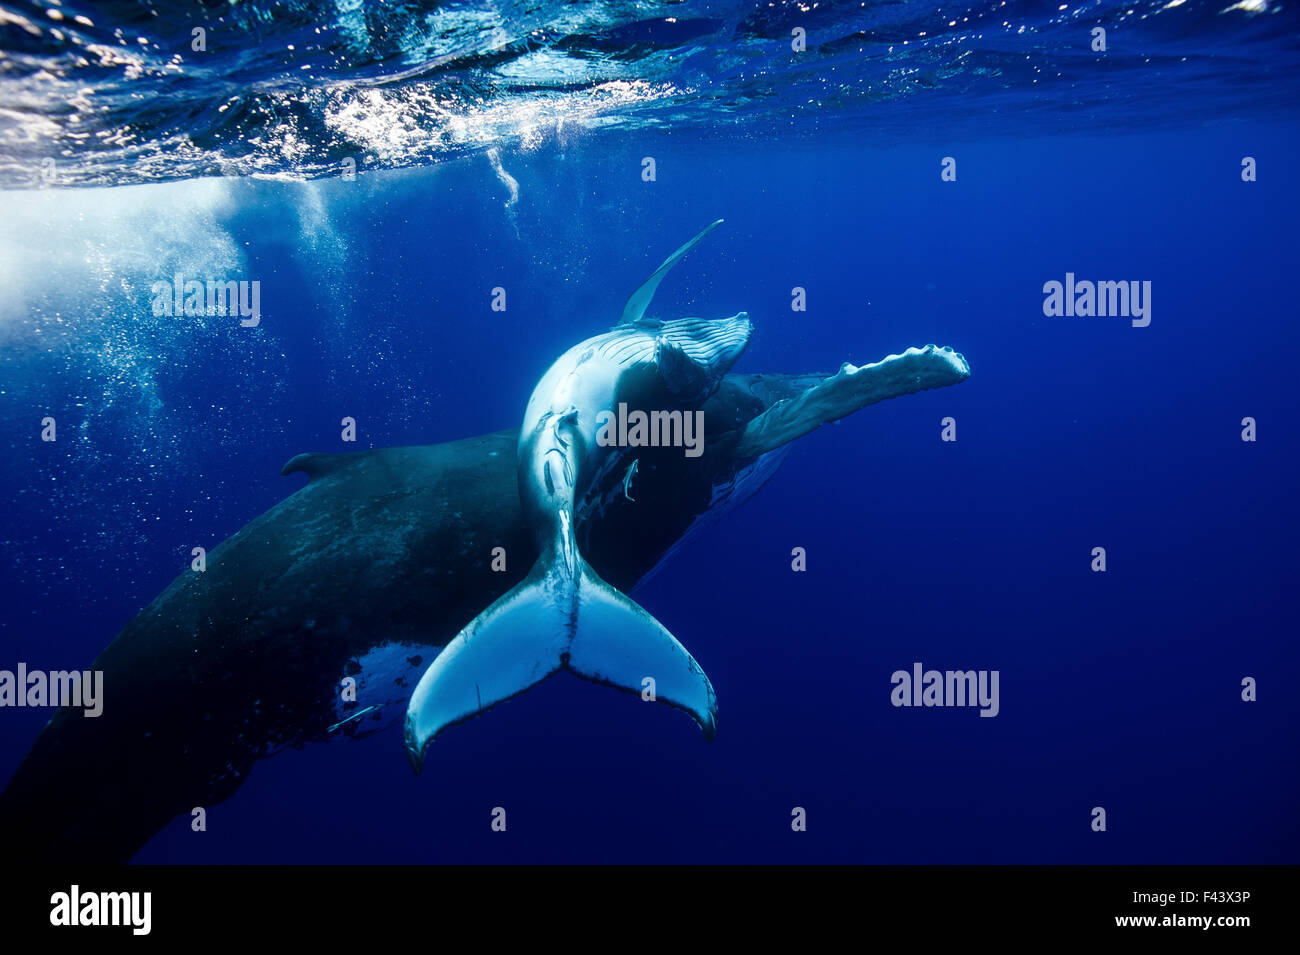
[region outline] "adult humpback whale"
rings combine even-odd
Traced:
[[[256,761],[283,749],[344,736],[360,738],[400,718],[414,681],[431,655],[523,577],[539,554],[522,510],[515,466],[519,434],[512,430],[437,445],[296,456],[283,473],[305,472],[309,483],[210,551],[206,573],[184,572],[137,616],[96,659],[110,703],[96,720],[67,709],[56,712],[0,796],[0,842],[23,861],[125,861],[170,820],[196,806],[211,806],[236,792]],[[729,375],[701,407],[709,440],[697,459],[676,448],[638,448],[634,503],[624,492],[625,461],[615,454],[594,474],[574,511],[575,537],[590,566],[610,585],[627,593],[707,521],[715,520],[758,490],[782,463],[792,440],[826,423],[888,398],[960,382],[970,374],[964,358],[949,349],[929,346],[830,374]],[[356,701],[340,701],[340,680],[349,675],[359,684]],[[491,551],[500,545],[511,555],[506,572],[493,572]]]
[[[672,254],[630,298],[618,328],[573,346],[552,365],[533,391],[524,416],[518,451],[520,500],[539,555],[527,578],[481,613],[445,647],[415,687],[405,722],[406,747],[413,767],[419,773],[427,747],[444,727],[467,719],[565,669],[585,679],[640,694],[647,676],[655,681],[655,699],[683,709],[695,718],[710,740],[716,731],[716,697],[708,678],[687,650],[651,614],[600,578],[583,556],[576,537],[574,510],[580,496],[615,450],[596,441],[601,419],[618,407],[671,409],[679,415],[711,396],[747,343],[753,327],[745,313],[719,320],[685,319],[663,322],[647,319],[645,312],[662,277],[723,220],[716,220]]]

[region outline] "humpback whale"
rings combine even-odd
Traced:
[[[518,483],[523,513],[539,556],[524,580],[480,614],[445,647],[425,673],[412,695],[405,724],[406,751],[418,774],[428,746],[445,727],[463,721],[565,669],[587,680],[641,694],[645,678],[654,679],[656,699],[689,712],[711,740],[716,729],[716,697],[707,676],[678,640],[638,604],[601,579],[584,557],[576,539],[574,511],[578,499],[613,451],[596,440],[601,417],[617,407],[693,408],[712,395],[747,343],[753,327],[745,312],[718,320],[682,319],[664,322],[647,319],[645,312],[662,277],[723,220],[716,220],[667,258],[630,298],[617,328],[573,346],[550,367],[533,391],[524,414],[518,450]]]
[[[142,610],[94,660],[114,704],[92,721],[71,708],[56,711],[0,795],[0,842],[25,862],[125,862],[168,822],[198,805],[212,806],[234,795],[258,761],[285,749],[343,738],[362,740],[402,718],[414,683],[434,654],[530,572],[541,553],[522,507],[517,460],[521,434],[512,429],[439,444],[336,454],[299,454],[281,472],[307,475],[307,483],[209,552],[206,573],[184,572]],[[610,452],[595,468],[574,506],[575,540],[589,566],[612,588],[631,593],[706,524],[720,519],[759,490],[783,463],[795,438],[885,399],[963,382],[971,372],[964,358],[952,349],[926,345],[833,373],[728,374],[701,406],[708,438],[698,459],[673,448],[637,448],[633,500],[624,494],[629,455]],[[510,554],[507,571],[493,572],[491,552],[500,546]],[[358,684],[354,702],[340,699],[340,681],[349,676]]]

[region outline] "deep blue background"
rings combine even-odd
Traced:
[[[148,417],[107,400],[74,359],[31,350],[3,405],[11,438],[2,489],[10,496],[1,666],[81,667],[184,566],[194,542],[212,546],[302,483],[277,472],[299,450],[340,451],[338,419],[357,417],[361,447],[437,442],[516,424],[536,379],[565,348],[614,324],[627,294],[675,247],[715,217],[728,220],[661,287],[655,312],[715,317],[748,309],[757,331],[737,371],[827,371],[931,342],[958,348],[973,367],[968,383],[875,406],[805,438],[759,496],[687,547],[635,596],[694,652],[719,694],[719,738],[710,746],[681,714],[563,676],[438,739],[420,779],[408,770],[398,726],[373,739],[287,752],[258,765],[235,798],[209,810],[206,834],[177,819],[137,861],[437,861],[1300,862],[1296,618],[1296,366],[1294,130],[1243,123],[1143,136],[918,144],[884,151],[853,143],[696,145],[686,136],[592,137],[501,157],[521,189],[513,210],[486,160],[309,185],[233,181],[223,226],[247,255],[246,275],[263,281],[262,328],[196,331],[153,368],[161,404]],[[935,668],[1001,670],[1001,715],[982,720],[975,709],[893,709],[889,675],[916,660]],[[1153,322],[1141,330],[1118,318],[1044,318],[1042,284],[1069,271],[1081,278],[1152,280]],[[11,774],[48,713],[4,711],[0,779]],[[58,450],[37,441],[36,419],[87,391],[86,427],[62,431]],[[183,436],[171,455],[143,454],[141,434]],[[64,454],[77,439],[95,445],[98,474]],[[138,289],[99,321],[131,322]],[[1260,181],[1240,182],[1240,159],[1258,158]],[[957,157],[958,182],[940,182],[940,157]],[[790,831],[791,807],[808,808],[808,832]],[[508,833],[488,829],[493,806],[508,809]],[[1242,677],[1258,678],[1258,703],[1240,701]],[[956,417],[958,442],[941,443],[939,420]],[[1107,808],[1108,832],[1090,831],[1091,807]],[[808,572],[790,571],[793,546],[808,548]],[[1107,573],[1089,571],[1093,546],[1107,548]],[[38,492],[59,480],[82,490],[63,498]],[[507,288],[508,312],[488,310],[495,285]],[[790,311],[794,285],[808,289],[808,312]],[[1258,419],[1259,441],[1239,440],[1245,415]],[[640,181],[644,155],[658,160],[658,182]]]

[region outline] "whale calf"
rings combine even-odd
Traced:
[[[716,696],[707,676],[680,642],[641,606],[604,581],[586,561],[577,542],[574,512],[582,494],[615,450],[596,440],[603,418],[617,408],[693,410],[712,395],[749,340],[753,327],[745,312],[723,319],[651,320],[644,314],[663,275],[719,224],[717,220],[677,250],[631,295],[618,328],[574,345],[556,361],[537,384],[525,410],[518,450],[518,482],[523,516],[529,527],[539,556],[525,579],[476,617],[438,655],[413,692],[404,725],[409,761],[418,774],[429,744],[442,731],[524,691],[561,670],[638,695],[652,679],[655,699],[687,711],[712,740],[717,720]]]

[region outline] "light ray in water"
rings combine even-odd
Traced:
[[[378,709],[378,705],[372,705],[364,708],[327,728],[327,732],[331,733],[343,726],[349,723],[359,719],[370,712]]]

